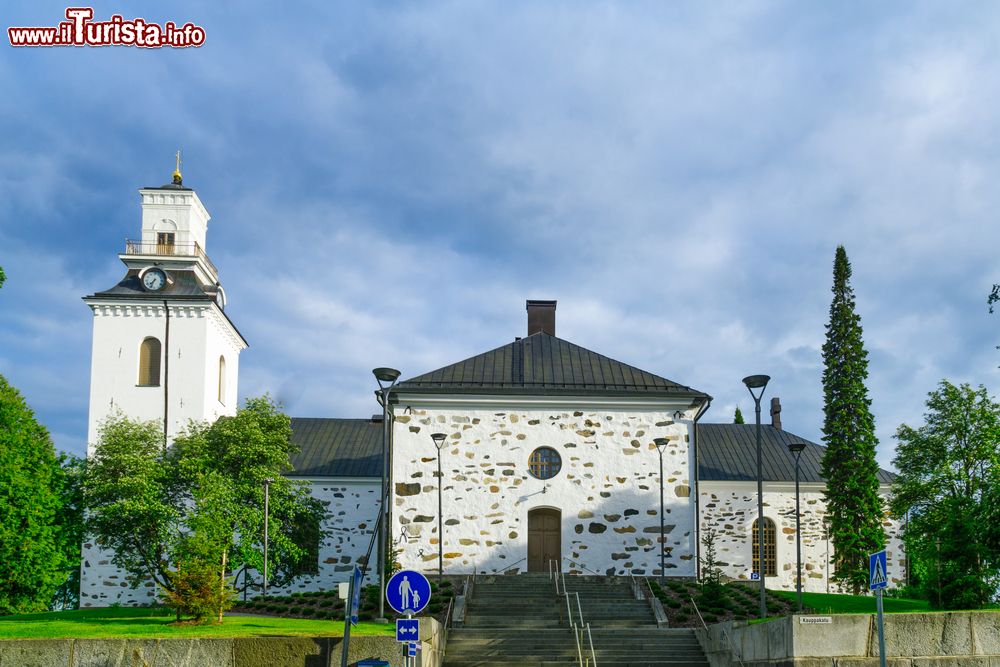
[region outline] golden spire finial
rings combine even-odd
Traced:
[[[176,154],[176,166],[172,176],[173,183],[177,185],[182,185],[181,162],[181,152],[179,149]]]

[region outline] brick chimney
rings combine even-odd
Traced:
[[[526,300],[526,306],[528,317],[528,326],[527,335],[530,336],[540,332],[555,336],[555,314],[557,301],[553,300]]]
[[[780,416],[781,410],[780,397],[772,397],[771,402],[770,413],[772,426],[779,430],[782,430],[781,418]]]

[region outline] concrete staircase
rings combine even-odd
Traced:
[[[578,662],[577,645],[568,621],[565,598],[555,594],[555,584],[544,574],[530,574],[479,577],[467,605],[464,626],[449,631],[443,667],[570,667]],[[566,577],[567,588],[571,593],[579,592],[584,621],[590,623],[598,667],[707,667],[708,663],[693,632],[688,629],[659,629],[646,603],[633,600],[628,580],[599,577]],[[590,656],[589,643],[584,637],[584,657]],[[577,614],[575,595],[572,599],[574,618]]]

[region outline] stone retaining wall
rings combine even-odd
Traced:
[[[0,667],[340,667],[342,639],[333,637],[306,638],[284,637],[254,637],[248,638],[144,639],[44,639],[0,640]],[[357,636],[351,638],[348,659],[350,666],[364,659],[380,659],[388,661],[392,667],[403,667],[401,645],[391,636]],[[421,622],[421,648],[416,667],[440,667],[445,636],[436,620],[423,618]]]
[[[739,665],[726,636],[727,632],[745,667],[785,666],[806,667],[876,667],[879,663],[879,645],[875,615],[849,614],[829,616],[830,623],[814,624],[800,620],[817,617],[793,616],[754,625],[730,622],[718,623],[698,632],[699,639],[713,667],[731,667]],[[889,614],[885,616],[885,635],[887,663],[891,667],[1000,667],[1000,612],[951,612],[920,614]]]

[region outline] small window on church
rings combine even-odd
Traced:
[[[776,531],[774,522],[768,518],[764,518],[764,576],[769,577],[777,576],[776,559]],[[759,538],[758,521],[755,520],[753,526],[753,572],[759,572]]]
[[[226,397],[225,393],[226,385],[226,364],[224,356],[220,356],[219,360],[218,377],[218,401],[223,404],[225,404]]]
[[[148,337],[142,341],[140,348],[138,386],[160,386],[161,345],[159,339]]]
[[[552,478],[558,474],[561,468],[561,458],[558,452],[549,447],[540,447],[533,451],[529,459],[529,471],[532,476],[544,480]]]

